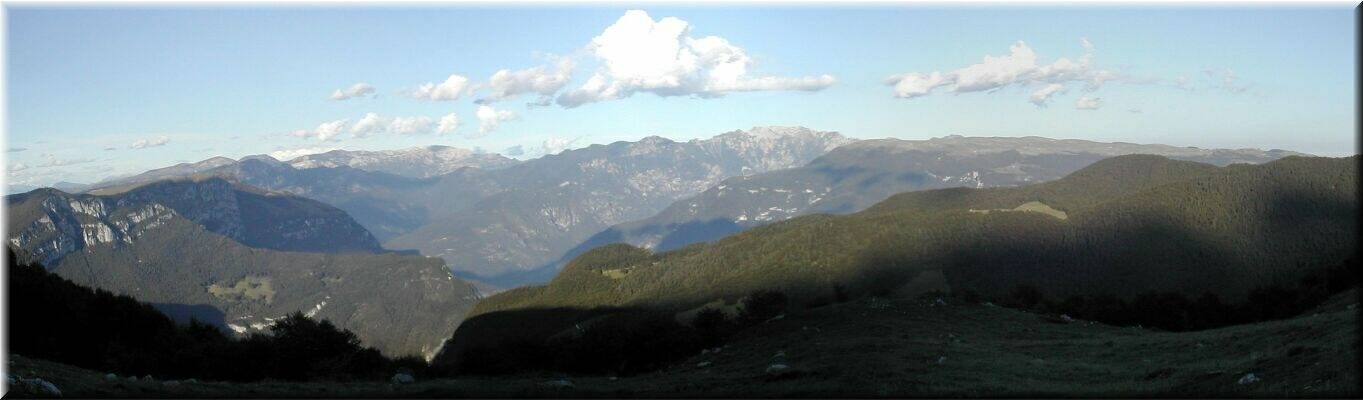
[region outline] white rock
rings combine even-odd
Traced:
[[[1261,380],[1253,373],[1248,373],[1239,379],[1238,384],[1243,385],[1247,385],[1255,383]]]
[[[40,378],[24,379],[20,378],[20,382],[31,389],[34,392],[45,396],[58,397],[62,396],[61,391],[53,384]]]
[[[1062,314],[1060,317],[1061,320],[1067,323],[1073,322],[1075,321],[1073,318],[1066,314]]]
[[[108,373],[104,376],[105,380],[111,381],[115,381],[119,378],[116,374],[112,373]]]
[[[543,385],[554,388],[563,389],[569,388],[573,388],[574,384],[570,381],[566,379],[559,379],[548,381],[543,383]]]
[[[390,378],[391,383],[396,384],[408,384],[415,383],[415,379],[412,375],[404,373],[397,373]]]
[[[785,364],[775,363],[777,364],[771,364],[766,370],[766,374],[777,375],[782,375],[787,373],[791,371],[791,367]]]
[[[709,361],[704,361],[699,363],[696,366],[699,368],[703,368],[708,367],[713,364]]]

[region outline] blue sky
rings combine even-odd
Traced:
[[[629,8],[542,5],[505,7],[315,8],[8,8],[6,176],[12,184],[48,184],[61,180],[85,182],[208,157],[332,149],[390,149],[439,144],[501,152],[519,144],[528,157],[563,148],[659,135],[681,141],[759,125],[801,125],[855,137],[920,139],[948,135],[1039,136],[1207,147],[1281,148],[1325,155],[1354,154],[1355,54],[1353,10],[1347,5],[1305,8],[1090,7],[1065,9],[1032,7],[852,7],[813,6],[641,7],[648,15],[625,13]],[[440,96],[416,94],[423,83],[442,84],[453,74],[468,79]],[[373,87],[373,94],[337,101],[329,96],[360,82]],[[637,55],[669,43],[697,59]],[[476,105],[496,90],[513,94],[526,91],[515,98]],[[504,69],[523,79],[491,84],[493,74]],[[455,130],[442,129],[441,118],[453,114],[461,122]],[[479,106],[490,106],[488,126],[480,130]],[[371,112],[370,130],[356,127]],[[1054,94],[1032,101],[1053,84]],[[579,101],[564,101],[567,93],[577,91]]]

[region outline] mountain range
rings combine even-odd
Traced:
[[[843,214],[859,211],[900,192],[955,187],[1013,187],[1055,180],[1107,157],[1131,154],[1149,154],[1222,166],[1234,163],[1262,163],[1301,153],[1279,150],[1266,151],[1251,149],[1230,150],[1050,139],[1038,137],[973,137],[949,136],[924,140],[879,139],[858,141],[838,148],[800,167],[730,178],[694,196],[677,201],[651,217],[616,225],[595,235],[564,255],[555,267],[560,267],[573,257],[593,248],[612,243],[624,243],[656,251],[673,250],[693,243],[715,240],[746,229],[803,215],[818,213]]]
[[[652,215],[678,199],[690,196],[733,176],[750,175],[802,165],[851,140],[835,133],[796,127],[759,127],[748,130],[724,133],[708,139],[678,142],[655,136],[638,141],[596,145],[518,163],[500,161],[495,157],[437,147],[389,152],[334,152],[282,161],[266,156],[249,156],[236,161],[216,158],[193,164],[183,164],[95,185],[89,193],[113,193],[166,177],[220,177],[245,184],[318,200],[346,211],[388,248],[417,250],[426,255],[443,257],[458,275],[506,286],[542,281],[554,273],[543,268],[592,235],[612,225]],[[443,159],[436,154],[466,154],[463,166],[447,173],[421,177],[411,171],[431,171],[447,168],[430,162]]]
[[[348,167],[367,171],[384,172],[405,177],[424,178],[450,173],[468,167],[490,170],[514,165],[518,161],[493,153],[484,153],[455,147],[435,145],[431,146],[397,150],[375,151],[357,151],[335,150],[319,154],[305,155],[288,160],[288,164],[298,169]]]
[[[229,182],[218,177],[195,180],[163,180],[111,194],[70,194],[49,188],[7,197],[9,245],[17,250],[21,262],[39,262],[51,272],[84,286],[104,289],[154,304],[171,316],[193,317],[237,333],[265,331],[276,318],[301,310],[310,317],[323,318],[356,332],[364,342],[392,355],[433,355],[479,296],[473,286],[452,276],[441,260],[383,250],[371,234],[341,210],[313,200]]]
[[[755,290],[780,288],[796,302],[817,303],[840,296],[964,289],[993,297],[1021,285],[1036,285],[1055,297],[1098,291],[1128,295],[1154,286],[1185,290],[1212,287],[1230,299],[1262,284],[1299,275],[1276,265],[1297,265],[1306,270],[1347,252],[1353,198],[1345,196],[1357,171],[1344,161],[1303,157],[1287,150],[1209,149],[1038,138],[943,137],[925,140],[859,140],[799,127],[759,127],[681,143],[660,137],[585,147],[526,161],[442,146],[376,152],[339,150],[281,161],[264,155],[186,163],[72,189],[83,193],[44,189],[8,196],[10,244],[22,257],[78,284],[129,294],[174,316],[203,318],[238,334],[264,330],[276,319],[296,309],[337,323],[388,354],[435,356],[471,310],[476,315],[524,309],[663,306],[671,309],[730,303]],[[542,281],[481,300],[480,294]],[[1243,256],[1227,249],[1255,247]],[[1251,226],[1255,220],[1287,222]]]

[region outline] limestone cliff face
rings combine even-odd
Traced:
[[[25,251],[44,265],[50,265],[73,251],[92,246],[130,244],[145,230],[156,228],[174,216],[182,217],[212,232],[249,246],[291,251],[340,252],[360,251],[375,252],[382,250],[377,241],[361,226],[339,209],[311,200],[259,190],[215,178],[196,181],[184,180],[155,182],[122,193],[106,195],[71,194],[46,188],[8,198],[12,216],[22,216],[11,219],[9,243]]]

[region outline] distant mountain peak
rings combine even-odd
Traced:
[[[661,144],[674,143],[676,142],[668,138],[657,135],[650,135],[639,140],[637,143],[644,144]]]
[[[272,156],[265,154],[258,154],[242,157],[238,162],[245,162],[254,160],[264,162],[273,165],[278,165],[283,163],[282,161]]]
[[[215,156],[193,164],[217,164],[221,165],[230,164],[236,161],[228,157],[220,156]]]
[[[496,169],[516,164],[518,161],[493,153],[485,153],[463,148],[440,145],[431,145],[393,150],[367,151],[335,150],[324,153],[300,156],[284,162],[298,169],[323,168],[331,168],[345,166],[362,170],[389,173],[402,176],[424,178],[449,173],[463,168]]]
[[[802,138],[808,138],[824,136],[833,136],[842,137],[837,132],[825,131],[818,131],[802,126],[756,126],[746,130],[734,130],[716,137],[735,136],[744,136],[761,139]]]

